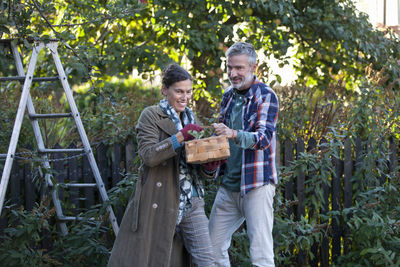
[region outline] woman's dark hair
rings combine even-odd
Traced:
[[[168,88],[173,84],[180,81],[189,80],[193,81],[193,79],[191,75],[184,69],[176,63],[172,63],[168,65],[162,70],[162,84],[167,88]]]

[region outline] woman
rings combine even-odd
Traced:
[[[199,131],[203,129],[197,122],[193,113],[187,106],[192,94],[192,76],[177,64],[171,64],[162,71],[162,92],[165,97],[158,105],[145,108],[140,117],[136,128],[137,132],[138,152],[142,162],[134,194],[129,202],[121,224],[120,231],[115,241],[108,267],[135,266],[139,267],[182,266],[189,266],[182,243],[191,256],[191,261],[194,266],[214,266],[214,260],[212,248],[209,236],[208,223],[204,210],[203,190],[199,178],[206,175],[202,170],[204,166],[187,164],[184,155],[183,142],[194,138],[187,132],[191,130]]]

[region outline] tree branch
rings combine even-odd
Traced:
[[[41,10],[39,6],[39,5],[36,0],[32,0],[33,3],[35,7],[38,11],[41,17],[45,20],[46,24],[50,27],[52,31],[58,35],[59,33],[56,31],[52,25],[45,16]]]

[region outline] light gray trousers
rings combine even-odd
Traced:
[[[208,226],[208,219],[205,213],[204,208],[204,200],[198,197],[192,197],[192,208],[185,214],[177,228],[181,235],[185,246],[188,251],[192,257],[192,262],[194,266],[205,267],[215,266],[214,254],[210,238]]]
[[[217,266],[230,267],[228,251],[233,233],[239,228],[242,223],[246,220],[247,232],[250,242],[250,256],[253,266],[266,267],[274,266],[274,257],[272,232],[273,224],[273,200],[275,193],[275,184],[268,184],[252,190],[243,197],[240,196],[240,192],[233,192],[223,187],[220,187],[213,205],[209,223],[210,235],[212,243],[214,248]]]

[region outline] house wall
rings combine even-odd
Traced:
[[[375,25],[382,24],[386,24],[387,26],[391,26],[400,25],[400,0],[358,0],[354,0],[357,9],[368,14],[370,19],[371,24]],[[386,13],[384,8],[386,2]]]

